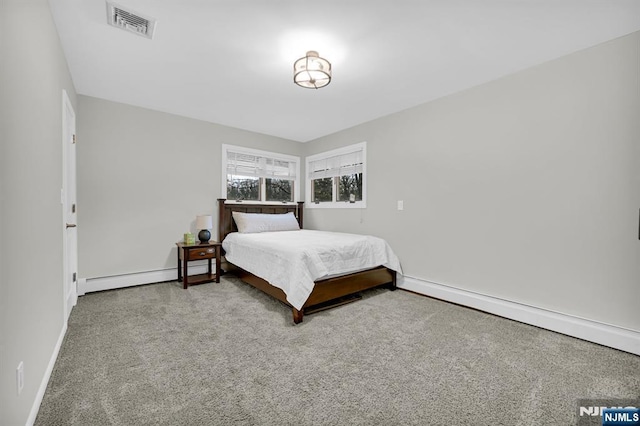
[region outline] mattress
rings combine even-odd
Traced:
[[[301,309],[313,290],[315,281],[332,276],[347,274],[380,266],[384,266],[397,272],[402,273],[398,258],[385,240],[374,236],[309,230],[250,233],[240,233],[236,232],[228,234],[222,243],[227,261],[267,281],[272,285],[281,289],[285,294],[289,303],[297,309]]]

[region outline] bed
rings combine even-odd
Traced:
[[[267,280],[235,264],[228,259],[224,247],[231,248],[229,242],[241,234],[231,235],[225,243],[227,236],[238,231],[237,225],[233,218],[233,212],[246,213],[273,214],[281,215],[290,213],[297,219],[300,229],[303,229],[304,202],[299,202],[295,205],[283,204],[225,203],[226,199],[218,199],[219,211],[218,232],[219,240],[223,243],[224,269],[225,273],[232,273],[246,283],[261,290],[291,307],[294,324],[302,323],[304,315],[351,301],[362,291],[378,287],[387,287],[394,291],[396,287],[396,270],[400,270],[396,257],[393,265],[378,266],[355,272],[344,273],[334,276],[334,271],[327,271],[326,275],[312,283],[308,296],[303,300],[297,297],[292,301],[282,289],[272,284]],[[284,237],[284,233],[268,233]]]

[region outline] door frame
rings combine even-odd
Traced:
[[[69,165],[71,153],[75,154],[76,115],[72,104],[66,91],[63,88],[62,93],[62,186],[61,193],[62,215],[63,247],[63,278],[62,282],[63,306],[63,318],[65,326],[72,309],[76,304],[78,296],[77,283],[77,271],[71,271],[70,265],[74,255],[76,268],[77,270],[77,233],[75,233],[75,253],[69,253],[68,240],[68,230],[66,225],[68,220],[68,213],[71,208],[68,195],[71,192],[69,187],[71,183],[75,184],[76,180],[75,177],[76,172],[75,167],[71,172],[75,175],[71,180],[69,175],[70,171]],[[68,291],[68,279],[76,272],[76,277],[75,282],[72,282],[70,291]]]

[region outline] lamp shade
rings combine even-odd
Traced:
[[[319,57],[318,52],[314,51],[308,51],[305,57],[298,59],[294,64],[294,82],[301,87],[316,89],[323,87],[329,84],[331,80],[331,64],[326,59]]]
[[[209,230],[213,228],[213,223],[212,216],[210,215],[198,215],[196,219],[196,228],[201,230],[205,229]]]

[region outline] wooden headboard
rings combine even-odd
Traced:
[[[280,214],[284,214],[289,212],[293,212],[301,228],[303,228],[303,212],[304,202],[299,202],[295,205],[289,204],[260,204],[241,202],[243,203],[233,203],[225,204],[226,199],[218,199],[219,212],[218,223],[218,241],[222,242],[227,235],[232,232],[237,232],[237,227],[232,217],[232,212],[235,211],[247,213]]]

